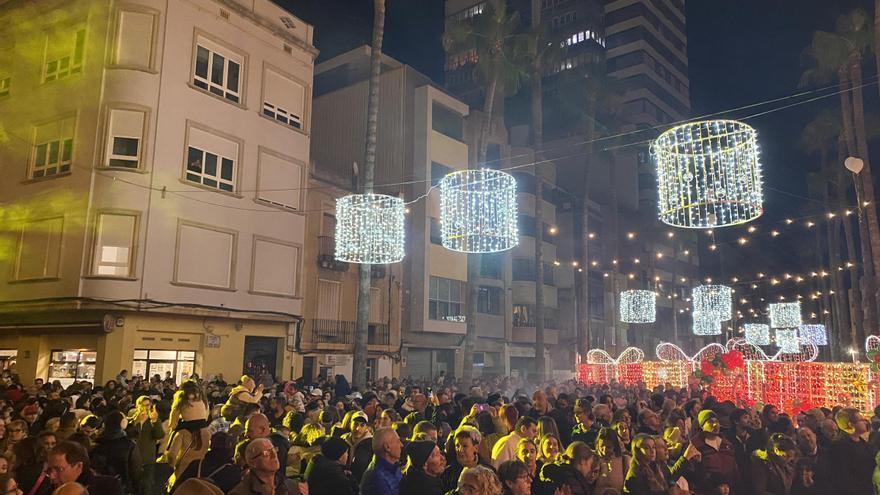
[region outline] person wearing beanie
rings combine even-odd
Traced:
[[[441,476],[446,466],[446,460],[436,443],[431,441],[413,441],[408,444],[405,450],[406,460],[403,477],[400,486],[400,495],[440,495],[444,494]]]
[[[139,485],[143,467],[139,450],[136,443],[128,438],[125,431],[128,425],[128,421],[121,411],[112,411],[105,416],[103,432],[95,439],[95,446],[91,453],[94,468],[100,474],[119,477],[127,493],[132,493]]]
[[[727,485],[731,493],[741,494],[740,487],[744,485],[737,464],[736,451],[732,443],[720,434],[720,424],[718,416],[713,410],[703,409],[697,416],[697,422],[700,429],[691,439],[693,446],[700,452],[701,460],[695,467],[694,482],[691,487],[697,495],[708,495],[717,492],[719,486]]]
[[[310,460],[304,473],[304,477],[308,484],[309,494],[353,495],[357,492],[356,483],[350,472],[344,470],[348,460],[349,444],[340,438],[330,437],[325,440],[321,447],[321,452]]]

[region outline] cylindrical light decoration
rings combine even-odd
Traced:
[[[355,194],[336,199],[335,258],[340,261],[355,263],[382,264],[400,262],[404,257],[405,225],[405,205],[401,198],[379,194]]]
[[[712,315],[704,315],[694,311],[693,316],[693,331],[694,335],[703,336],[722,335],[722,328],[721,321],[717,319]]]
[[[517,219],[516,182],[513,176],[504,172],[490,169],[464,170],[448,174],[440,181],[441,201],[441,229],[443,246],[454,251],[473,253],[489,253],[507,250],[517,246],[519,239]]]
[[[747,343],[757,346],[770,345],[770,328],[768,324],[754,323],[746,323],[744,326],[745,339]]]
[[[656,293],[648,290],[627,290],[620,293],[620,321],[626,323],[653,323],[656,319]]]
[[[688,228],[712,228],[741,224],[759,217],[763,212],[762,180],[756,133],[753,128],[743,123],[729,120],[713,120],[688,123],[673,128],[659,135],[652,148],[657,167],[659,210],[659,219],[670,225]]]
[[[827,345],[827,330],[824,324],[803,324],[798,327],[800,341],[806,344],[810,344],[811,343],[817,346],[823,346]]]
[[[726,321],[732,319],[732,288],[722,285],[702,285],[693,288],[692,293],[694,312],[719,321]]]
[[[776,344],[780,349],[783,354],[795,354],[800,352],[800,342],[798,338],[797,329],[780,329],[782,328],[776,330]]]
[[[796,328],[800,326],[802,322],[801,317],[801,306],[799,301],[787,303],[770,303],[769,308],[770,326],[774,328]]]

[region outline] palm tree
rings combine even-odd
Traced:
[[[837,197],[837,203],[843,205],[847,204],[845,182],[842,188],[838,187],[842,169],[832,153],[839,140],[841,133],[841,122],[838,109],[826,108],[807,124],[801,134],[800,147],[809,154],[817,154],[819,158],[820,170],[812,175],[814,189],[817,189],[825,204],[831,204],[830,192],[832,188],[844,197]],[[852,306],[847,306],[847,292],[844,288],[842,271],[832,270],[831,288],[836,296],[831,300],[833,324],[829,327],[836,333],[835,340],[837,345],[832,347],[832,359],[836,360],[841,346],[843,331],[850,332],[850,346],[857,346],[857,336],[862,333],[862,315],[851,314],[850,308],[861,308],[861,293],[858,278],[857,265],[853,264],[851,268],[852,294]],[[826,221],[826,234],[830,266],[841,266],[839,231],[841,222],[849,224],[850,219],[845,216],[835,216]],[[821,249],[821,230],[817,229],[819,247],[815,254],[821,258],[825,250]],[[851,229],[845,228],[848,246],[854,246]],[[827,289],[822,287],[823,294],[828,294]],[[819,266],[823,265],[820,258]]]
[[[872,304],[867,304],[869,316],[866,320],[866,328],[873,328],[876,321],[876,308],[880,306],[880,294],[876,292],[877,283],[876,274],[880,273],[880,227],[878,223],[873,182],[868,152],[863,101],[861,60],[863,55],[871,47],[872,37],[867,15],[863,10],[857,9],[838,18],[833,32],[814,31],[811,45],[804,50],[804,58],[810,67],[802,74],[801,85],[830,82],[836,78],[840,88],[841,112],[844,139],[849,155],[861,158],[864,162],[864,169],[854,180],[854,185],[861,199],[867,202],[869,207],[864,209],[864,222],[860,221],[863,267],[865,274],[867,294],[863,301],[870,297]]]
[[[477,137],[477,155],[469,168],[478,168],[485,163],[488,146],[488,139],[491,134],[493,124],[498,118],[496,101],[507,95],[516,93],[528,67],[528,39],[521,31],[519,13],[508,14],[505,1],[489,0],[482,13],[464,21],[453,24],[444,35],[444,47],[447,53],[458,53],[470,51],[476,55],[475,74],[485,90],[480,127]],[[468,278],[466,312],[466,331],[464,351],[464,379],[470,379],[473,373],[473,355],[476,342],[476,318],[478,298],[478,281],[480,265],[479,254],[469,254],[467,265]]]
[[[371,193],[374,185],[374,173],[378,131],[379,95],[382,47],[384,32],[385,0],[374,0],[374,16],[370,65],[369,94],[367,113],[367,121],[364,168],[361,186],[363,193]],[[357,306],[357,316],[354,340],[353,359],[352,384],[362,390],[366,389],[366,376],[368,345],[371,277],[371,264],[359,264],[359,282]]]

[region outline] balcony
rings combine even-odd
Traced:
[[[331,236],[318,236],[318,248],[317,263],[320,268],[335,271],[344,272],[348,271],[349,263],[336,260],[335,255],[335,238]]]
[[[312,341],[316,344],[332,344],[353,345],[354,339],[356,322],[352,321],[329,320],[325,319],[311,319]],[[377,345],[386,346],[390,345],[390,330],[388,324],[374,323],[370,323],[368,329],[368,345]]]

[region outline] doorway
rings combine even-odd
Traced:
[[[271,337],[246,336],[245,340],[243,362],[243,373],[252,377],[259,382],[259,379],[265,374],[271,377],[275,377],[278,353],[279,339]]]

